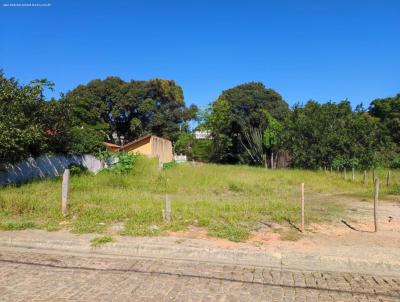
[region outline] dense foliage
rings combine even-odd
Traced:
[[[0,71],[0,165],[9,162],[14,162],[32,155],[39,155],[43,153],[56,152],[63,150],[67,139],[66,133],[66,123],[64,117],[65,110],[56,102],[54,101],[45,102],[43,98],[43,89],[52,87],[52,83],[45,80],[38,80],[24,86],[19,84],[14,78],[8,79]]]
[[[289,115],[285,121],[284,126],[283,148],[288,149],[291,156],[292,164],[296,167],[312,168],[323,167],[336,167],[341,168],[348,167],[369,167],[377,165],[382,155],[382,148],[386,146],[379,122],[376,118],[372,117],[365,111],[353,112],[349,102],[345,101],[335,104],[330,102],[326,104],[320,104],[314,101],[310,101],[304,106],[297,105]]]
[[[248,83],[233,88],[223,92],[219,98],[212,104],[208,116],[203,125],[212,131],[212,137],[211,160],[219,162],[242,162],[250,164],[276,166],[278,155],[283,155],[289,159],[289,163],[294,167],[315,169],[319,167],[346,168],[368,168],[380,166],[386,166],[397,167],[400,160],[399,152],[400,146],[400,94],[392,98],[373,100],[368,111],[359,105],[354,111],[347,100],[337,103],[329,102],[325,104],[321,104],[312,100],[303,105],[296,105],[290,110],[278,94],[258,83]]]
[[[250,161],[249,157],[241,141],[241,139],[249,128],[258,128],[263,131],[267,128],[268,121],[266,117],[268,113],[274,118],[282,121],[289,112],[288,106],[281,96],[272,89],[268,89],[261,83],[252,82],[240,85],[228,90],[224,91],[211,106],[209,114],[206,118],[206,127],[211,130],[214,147],[212,157],[213,161],[235,163],[244,158],[245,161]]]
[[[157,79],[146,81],[134,81],[126,82],[117,77],[109,77],[104,80],[94,80],[86,85],[81,85],[66,94],[62,101],[68,104],[72,108],[74,126],[79,126],[96,132],[105,138],[111,139],[114,132],[118,137],[124,136],[125,140],[130,141],[142,135],[149,133],[172,140],[176,140],[180,130],[187,127],[187,122],[196,116],[197,106],[185,107],[182,89],[173,81]]]
[[[45,100],[44,89],[53,89],[54,84],[46,79],[35,80],[26,85],[22,85],[12,78],[7,78],[0,71],[0,165],[12,163],[30,156],[38,156],[45,153],[93,154],[104,148],[103,141],[111,139],[113,133],[118,137],[125,136],[125,142],[144,134],[150,133],[176,141],[181,130],[187,131],[189,121],[196,115],[197,107],[193,106],[187,108],[184,103],[182,90],[175,82],[157,79],[148,81],[137,81],[125,82],[115,77],[110,77],[104,80],[95,80],[86,85],[81,85],[65,95],[59,100]]]
[[[74,154],[97,153],[104,148],[102,141],[124,136],[126,142],[145,134],[150,133],[172,140],[175,153],[185,153],[190,160],[207,161],[226,163],[243,163],[275,167],[281,156],[293,167],[314,169],[319,167],[336,168],[366,168],[382,166],[400,168],[400,94],[390,98],[373,100],[367,110],[359,106],[353,110],[348,101],[322,104],[315,101],[295,105],[291,110],[278,93],[257,82],[245,83],[224,91],[204,112],[199,112],[194,105],[187,107],[184,102],[182,89],[173,81],[156,79],[147,81],[124,81],[117,77],[110,77],[103,80],[95,80],[79,86],[57,100],[46,100],[44,90],[53,89],[54,83],[44,79],[35,80],[26,85],[22,85],[12,78],[7,78],[0,71],[0,166],[32,156],[37,156],[46,153],[70,153]],[[210,138],[196,139],[188,124],[194,119],[198,121],[197,130],[210,132]],[[121,162],[127,162],[126,167],[131,160],[122,155]]]

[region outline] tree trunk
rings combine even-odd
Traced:
[[[264,158],[264,165],[266,169],[268,169],[267,156],[266,152],[263,156]]]
[[[270,159],[271,163],[271,169],[274,169],[274,154],[271,150],[271,161]]]

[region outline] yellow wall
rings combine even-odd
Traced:
[[[154,157],[159,158],[160,163],[167,163],[172,161],[173,159],[172,145],[171,141],[154,136],[151,136],[130,146],[125,149],[126,152],[133,152],[142,154],[150,157]]]
[[[152,156],[151,146],[150,141],[151,141],[151,137],[148,137],[148,138],[138,142],[130,146],[125,149],[126,152],[133,152],[143,154],[148,156]]]
[[[172,161],[173,159],[172,145],[171,141],[154,136],[152,136],[151,139],[152,151],[152,155],[159,158],[160,163],[167,163]]]

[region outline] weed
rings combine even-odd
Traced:
[[[163,170],[169,170],[174,168],[178,166],[178,163],[175,161],[171,161],[173,162],[165,163],[163,165]]]
[[[35,223],[28,221],[24,221],[20,222],[9,222],[0,224],[0,229],[7,230],[21,230],[34,228],[36,227]]]
[[[113,241],[113,238],[110,236],[99,236],[101,237],[96,237],[90,240],[92,246],[99,246]]]
[[[239,184],[232,182],[231,181],[228,185],[229,190],[233,192],[242,192],[243,190],[243,189]]]

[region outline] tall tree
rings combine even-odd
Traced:
[[[237,162],[247,154],[240,140],[250,128],[254,128],[259,129],[263,132],[267,126],[267,120],[265,117],[267,111],[274,119],[281,120],[288,114],[289,109],[287,104],[278,93],[271,89],[267,89],[262,83],[252,82],[237,86],[231,89],[224,91],[212,105],[208,118],[206,120],[207,127],[211,130],[214,144],[214,160],[222,162]]]
[[[391,137],[394,142],[400,147],[400,94],[395,95],[397,96],[381,99],[377,99],[372,101],[369,108],[369,113],[373,116],[379,118],[385,129],[385,134]]]
[[[281,141],[282,129],[282,125],[268,113],[266,113],[267,125],[267,126],[263,134],[263,143],[266,148],[269,149],[270,153],[270,165],[271,169],[276,168],[277,162],[277,154],[279,145]]]
[[[340,160],[344,165],[349,167],[357,163],[361,166],[368,167],[376,164],[379,151],[383,144],[379,124],[377,119],[364,112],[353,112],[349,102],[343,101],[337,104],[331,102],[324,104],[320,104],[314,101],[309,101],[304,106],[296,105],[293,111],[284,122],[283,136],[284,144],[291,157],[292,163],[295,167],[308,168],[327,167]]]
[[[183,124],[195,117],[197,108],[193,105],[188,108],[184,102],[182,89],[173,81],[157,79],[146,81],[134,81],[126,82],[117,77],[109,77],[104,80],[94,80],[85,85],[81,85],[67,93],[63,101],[69,104],[73,111],[74,125],[94,129],[105,137],[111,137],[114,132],[119,136],[124,136],[128,141],[148,133],[152,133],[172,140],[176,139]]]
[[[41,95],[42,87],[36,84],[26,85],[21,85],[13,78],[6,78],[3,72],[0,71],[0,164],[11,163],[27,157],[31,155],[38,155],[46,151],[46,137],[45,126],[43,118],[45,103]]]

